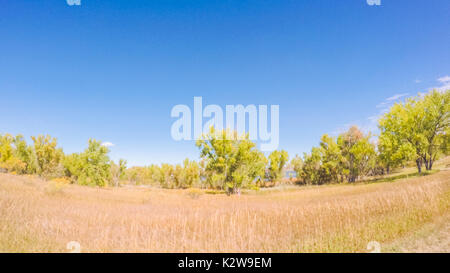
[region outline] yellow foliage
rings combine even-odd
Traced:
[[[65,177],[59,177],[61,178],[56,178],[51,180],[51,182],[62,184],[71,184],[71,180],[69,178]]]
[[[57,178],[48,182],[46,187],[45,188],[45,192],[49,194],[55,194],[62,193],[62,192],[67,186],[70,182],[68,179],[64,178]]]
[[[198,199],[202,194],[203,196],[203,191],[201,189],[195,188],[189,188],[187,191],[187,195],[193,199]]]

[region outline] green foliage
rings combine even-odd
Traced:
[[[32,148],[28,146],[23,138],[20,134],[15,137],[9,134],[4,135],[0,135],[0,168],[4,169],[7,171],[14,172],[20,174],[30,173],[34,173],[36,169],[36,160],[35,155]]]
[[[110,168],[111,168],[109,156],[108,157],[109,149],[101,144],[102,143],[91,138],[88,143],[88,148],[83,152],[79,154],[72,154],[66,157],[64,164],[67,171],[67,175],[69,176],[80,185],[101,186],[106,186],[111,178],[111,173]],[[125,163],[126,162],[122,162],[122,168]]]
[[[371,169],[375,166],[376,160],[376,156],[375,145],[370,142],[371,135],[364,135],[356,126],[352,126],[346,133],[340,135],[337,142],[340,148],[342,157],[342,166],[343,170],[342,173],[346,175],[348,182],[355,182],[358,178],[358,177],[367,175]]]
[[[201,182],[200,176],[201,174],[201,167],[199,163],[185,159],[183,164],[172,165],[163,163],[161,166],[153,165],[146,167],[133,167],[126,170],[124,177],[128,180],[136,184],[158,185],[164,188],[188,188],[194,186],[200,186]]]
[[[313,147],[310,154],[304,153],[304,161],[302,169],[301,176],[302,179],[305,184],[322,184],[323,182],[321,178],[320,179],[321,157],[321,153],[320,148],[316,147]]]
[[[218,131],[211,127],[209,133],[204,135],[196,144],[201,149],[201,157],[205,160],[206,164],[205,170],[209,177],[208,181],[210,185],[215,186],[233,193],[238,192],[240,188],[247,187],[256,182],[257,179],[263,179],[267,160],[263,154],[255,148],[255,143],[249,140],[249,135],[238,136],[237,132],[231,132],[226,130]]]
[[[33,149],[33,147],[27,145],[27,144],[22,135],[17,135],[14,139],[13,143],[15,147],[15,152],[14,150],[15,157],[25,164],[25,166],[24,170],[20,173],[26,173],[31,174],[36,173],[37,167],[37,158],[35,153]]]
[[[287,151],[283,150],[280,151],[276,150],[269,155],[268,178],[272,181],[277,181],[282,178],[282,173],[283,169],[288,161],[289,157]]]
[[[326,135],[322,135],[320,146],[313,148],[310,155],[306,154],[304,156],[304,162],[300,176],[305,184],[322,184],[334,182],[338,182],[340,177],[342,176],[342,163],[343,161],[340,148],[337,144],[335,139]]]
[[[297,179],[298,179],[302,176],[303,162],[302,158],[300,156],[296,155],[291,161],[290,165],[291,165],[296,174]]]
[[[193,186],[194,185],[198,185],[200,181],[200,167],[198,163],[194,161],[190,161],[189,159],[185,159],[183,163],[183,165],[178,164],[175,168],[173,177],[175,186],[177,188],[188,188]]]
[[[320,146],[321,159],[322,163],[320,171],[320,183],[326,183],[337,182],[342,179],[344,171],[342,162],[344,162],[342,152],[340,148],[335,139],[326,134],[322,136]]]
[[[137,185],[143,184],[146,185],[159,184],[159,181],[157,181],[157,176],[159,173],[159,167],[155,165],[149,165],[151,166],[143,167],[134,167],[128,168],[125,172],[124,179],[125,179]]]
[[[36,156],[36,173],[48,179],[59,177],[63,175],[64,169],[62,163],[64,158],[64,154],[61,148],[57,148],[57,139],[53,138],[48,135],[46,136],[40,135],[36,137],[34,136],[31,137],[34,143],[33,149]]]
[[[197,162],[187,159],[181,164],[174,165],[166,164],[127,168],[126,161],[121,159],[117,164],[108,158],[109,150],[98,141],[91,139],[85,152],[65,156],[61,148],[57,148],[57,139],[41,135],[32,138],[34,144],[29,147],[21,134],[15,137],[9,134],[0,135],[0,170],[22,174],[37,174],[48,179],[69,179],[73,182],[83,185],[105,186],[109,183],[118,186],[121,180],[126,180],[135,184],[158,185],[164,188],[182,188],[199,187],[225,190],[229,193],[238,193],[241,188],[256,189],[267,178],[273,182],[279,181],[289,158],[287,151],[273,151],[267,159],[262,152],[256,149],[256,144],[249,140],[249,135],[239,135],[234,131],[212,129],[195,143],[200,150],[201,161]],[[396,103],[379,121],[380,134],[376,146],[371,142],[372,134],[365,135],[355,126],[336,138],[323,134],[319,147],[313,147],[310,154],[304,154],[303,159],[296,155],[289,164],[297,174],[297,178],[307,184],[339,183],[344,181],[353,182],[366,176],[389,173],[392,168],[403,166],[412,160],[416,163],[420,174],[423,163],[427,170],[431,170],[434,162],[442,154],[448,155],[450,151],[450,90],[439,92],[434,90],[427,94],[407,99],[404,103]]]
[[[159,169],[158,168],[159,172],[155,175],[162,188],[174,188],[174,183],[172,183],[173,179],[174,170],[174,166],[169,164],[163,163]]]
[[[5,135],[0,135],[0,168],[4,169],[11,172],[14,171],[20,171],[24,169],[23,162],[21,162],[18,158],[14,156],[14,149],[12,144],[14,139],[11,135],[7,134]]]
[[[314,147],[309,155],[305,153],[303,164],[301,171],[297,171],[305,184],[321,184],[337,182],[341,182],[345,179],[349,182],[354,182],[360,177],[367,175],[375,167],[376,161],[376,155],[375,146],[370,141],[370,134],[365,136],[355,125],[346,132],[340,135],[337,139],[330,137],[326,134],[321,137],[320,147]]]
[[[111,178],[113,185],[117,187],[119,184],[120,180],[124,178],[125,176],[125,172],[127,168],[126,165],[127,165],[127,161],[123,159],[120,159],[117,165],[112,159],[110,163]]]
[[[448,132],[450,124],[450,90],[443,92],[434,90],[426,94],[411,98],[404,103],[396,103],[379,121],[379,127],[383,138],[383,142],[391,142],[387,146],[391,145],[390,151],[388,150],[385,161],[389,164],[393,159],[413,157],[420,173],[424,163],[427,170],[431,170],[434,162],[438,157],[441,152],[447,153],[446,148],[448,145]]]
[[[386,173],[390,173],[391,168],[394,168],[404,164],[409,161],[413,159],[415,154],[414,147],[409,143],[405,142],[401,142],[397,136],[391,132],[382,132],[379,137],[378,142],[378,154],[379,160],[386,170]]]

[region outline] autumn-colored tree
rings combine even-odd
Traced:
[[[20,135],[14,138],[11,134],[6,134],[4,135],[0,135],[0,168],[10,172],[25,173],[27,168],[27,164],[24,158],[21,157],[22,149],[21,140],[23,139]],[[19,150],[16,145],[16,144],[19,144]]]
[[[38,136],[33,136],[31,137],[34,143],[33,148],[36,156],[37,174],[49,179],[62,176],[64,173],[64,169],[62,163],[64,158],[64,154],[62,149],[57,147],[57,139],[52,137],[48,135],[40,135]]]
[[[159,184],[157,177],[159,174],[159,167],[155,165],[149,165],[151,166],[140,167],[136,166],[126,169],[125,174],[125,179],[133,183],[138,185],[141,184],[150,185],[154,185]]]
[[[198,163],[194,161],[190,161],[188,158],[183,161],[183,165],[179,164],[176,165],[173,170],[173,182],[175,183],[174,187],[179,188],[186,188],[191,187],[194,185],[200,185],[200,167]]]
[[[22,135],[18,135],[14,138],[13,142],[14,148],[14,153],[15,157],[19,159],[21,162],[25,163],[25,169],[20,173],[25,173],[32,174],[36,173],[37,167],[37,160],[36,155],[32,147],[28,145],[27,144],[23,136]]]
[[[159,169],[158,168],[159,172],[156,175],[156,177],[162,188],[175,188],[174,177],[174,166],[169,164],[163,163]]]

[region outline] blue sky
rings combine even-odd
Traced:
[[[81,0],[81,6],[68,6],[64,0],[30,1],[0,0],[0,132],[26,135],[49,134],[56,137],[66,153],[82,151],[90,137],[113,143],[110,154],[113,159],[126,158],[131,166],[165,162],[180,162],[186,157],[197,159],[199,152],[192,141],[175,142],[171,137],[170,128],[175,119],[170,117],[171,108],[177,104],[193,105],[193,96],[203,96],[203,104],[255,104],[280,105],[280,149],[286,149],[292,155],[309,151],[324,133],[335,134],[355,123],[370,131],[375,128],[375,117],[395,100],[438,86],[449,85],[450,65],[450,2],[446,0],[381,0],[381,6],[368,6],[365,0],[338,1],[334,0],[255,1],[207,0],[156,0],[150,1],[126,0]]]

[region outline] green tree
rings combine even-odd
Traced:
[[[33,136],[31,137],[34,143],[34,152],[36,156],[37,173],[43,177],[49,179],[62,176],[64,172],[64,169],[62,163],[64,158],[64,154],[62,149],[57,147],[57,139],[52,137],[48,135],[44,136],[40,135],[38,136]]]
[[[106,186],[111,179],[110,160],[108,155],[109,149],[101,144],[102,143],[91,138],[88,142],[88,148],[83,152],[79,154],[72,154],[66,157],[64,164],[69,176],[73,178],[79,185],[100,186]]]
[[[163,163],[159,169],[157,170],[159,171],[156,176],[156,177],[160,184],[162,188],[173,188],[175,187],[174,174],[175,169],[174,166],[169,164]]]
[[[413,159],[415,152],[413,147],[410,143],[406,142],[402,142],[398,137],[390,132],[382,132],[378,139],[378,156],[381,163],[384,167],[388,175],[391,169],[399,166]]]
[[[283,150],[280,151],[276,150],[270,154],[268,158],[269,162],[268,173],[268,178],[272,181],[277,181],[282,178],[282,171],[289,159],[289,156],[287,151]]]
[[[395,104],[379,121],[379,127],[382,134],[394,136],[393,144],[395,145],[394,150],[400,149],[398,146],[408,142],[409,149],[414,150],[414,157],[419,173],[422,171],[422,166],[424,163],[427,170],[431,170],[434,162],[448,139],[446,132],[450,124],[450,90],[443,92],[434,90],[426,94],[411,98],[405,102]]]
[[[343,159],[342,157],[340,148],[335,139],[335,138],[329,136],[326,134],[322,136],[320,144],[321,162],[321,167],[319,172],[320,174],[320,179],[322,183],[338,182],[342,176],[343,171],[342,166]]]
[[[307,184],[322,184],[325,182],[323,181],[322,181],[320,176],[321,160],[322,155],[321,154],[320,148],[316,147],[313,147],[310,154],[304,153],[304,157],[302,170],[301,177],[304,183]]]
[[[111,160],[110,165],[111,176],[112,182],[115,187],[118,187],[119,185],[120,180],[124,178],[126,169],[127,169],[127,161],[123,159],[120,159],[117,165],[113,160]]]
[[[19,160],[18,158],[14,157],[14,149],[12,144],[14,139],[12,135],[8,134],[4,134],[6,135],[0,135],[0,168],[10,172],[15,171],[21,170],[25,168],[24,163]]]
[[[27,145],[27,144],[22,135],[18,135],[14,138],[13,142],[14,148],[15,146],[14,153],[15,157],[25,164],[24,167],[26,168],[21,172],[24,173],[32,174],[36,173],[37,167],[37,162],[36,155],[33,149],[33,147]]]
[[[125,179],[126,179],[133,183],[137,185],[141,184],[150,185],[155,184],[159,184],[159,182],[157,178],[159,170],[159,167],[155,165],[151,165],[149,166],[141,167],[137,167],[137,166],[129,168],[125,170]]]
[[[184,183],[181,187],[191,187],[200,183],[200,168],[199,164],[195,161],[190,161],[189,159],[185,159],[183,163],[184,177]]]
[[[238,193],[240,188],[254,185],[257,180],[264,177],[265,167],[267,160],[263,154],[255,148],[256,144],[249,140],[248,134],[240,136],[235,132],[225,130],[217,131],[211,126],[209,133],[204,135],[196,144],[201,150],[200,155],[205,160],[206,164],[205,170],[208,174],[208,183],[226,190],[230,193]]]
[[[290,165],[291,165],[296,174],[296,177],[298,181],[301,177],[302,176],[303,162],[302,158],[300,156],[296,155],[291,161]]]
[[[304,160],[300,176],[306,184],[323,184],[337,182],[341,182],[344,176],[348,175],[349,172],[344,167],[345,160],[340,147],[336,141],[336,139],[325,134],[321,137],[320,147],[313,147],[310,155],[306,154],[304,156]]]
[[[364,135],[356,126],[352,126],[348,131],[340,135],[337,142],[340,148],[342,157],[342,173],[346,175],[348,182],[355,182],[360,177],[368,174],[371,169],[375,166],[376,160],[376,156],[375,145],[370,142],[371,135]]]
[[[442,144],[448,141],[448,135],[445,134],[450,126],[450,89],[445,92],[440,92],[435,89],[424,96],[421,102],[423,104],[422,108],[425,113],[424,129],[424,133],[426,141],[425,154],[423,158],[426,168],[426,170],[431,170],[434,162],[437,160],[441,150]]]
[[[183,161],[183,165],[177,164],[173,169],[173,182],[175,183],[174,187],[179,188],[186,188],[191,187],[194,185],[198,185],[200,181],[200,167],[198,163],[194,161],[190,161],[188,158]]]
[[[26,173],[27,169],[27,164],[29,161],[26,154],[29,150],[21,135],[14,137],[8,133],[4,135],[0,135],[0,168],[10,172],[14,172],[20,174]]]

